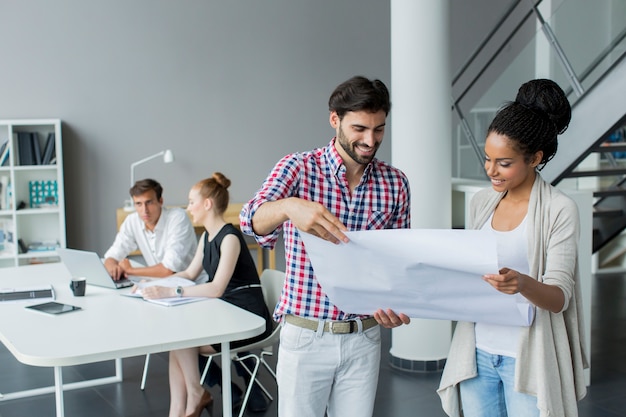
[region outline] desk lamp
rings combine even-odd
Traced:
[[[160,156],[163,156],[163,163],[170,163],[174,161],[174,156],[171,150],[167,149],[168,150],[161,151],[155,154],[134,162],[130,166],[130,188],[135,184],[134,173],[134,169],[139,165],[149,161]],[[125,200],[125,204],[124,207],[125,211],[135,211],[133,201],[131,198],[130,200]]]

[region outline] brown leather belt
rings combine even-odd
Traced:
[[[343,321],[325,321],[323,331],[333,334],[349,334],[358,332],[358,324],[356,320],[347,320]],[[291,315],[286,315],[285,320],[286,322],[295,326],[316,331],[318,330],[319,320],[309,319]],[[373,317],[371,317],[361,320],[362,326],[362,330],[364,331],[373,327],[378,324]]]

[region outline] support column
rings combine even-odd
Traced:
[[[449,0],[391,0],[391,54],[392,144],[391,152],[393,165],[403,170],[409,178],[411,190],[411,220],[413,228],[451,228],[451,83],[449,57]],[[448,352],[451,336],[451,321],[412,319],[410,326],[402,326],[392,330],[391,363],[393,367],[409,371],[438,371],[443,369]]]

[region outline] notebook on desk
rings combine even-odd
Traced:
[[[123,279],[116,281],[112,279],[97,253],[93,252],[61,248],[57,248],[56,251],[63,262],[73,277],[85,277],[88,284],[109,288],[117,289],[129,287],[134,285],[134,281],[129,279]]]

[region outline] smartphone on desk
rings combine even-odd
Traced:
[[[61,303],[57,302],[48,302],[40,304],[26,306],[27,309],[29,309],[49,314],[56,315],[65,313],[75,311],[81,310],[81,307]]]

